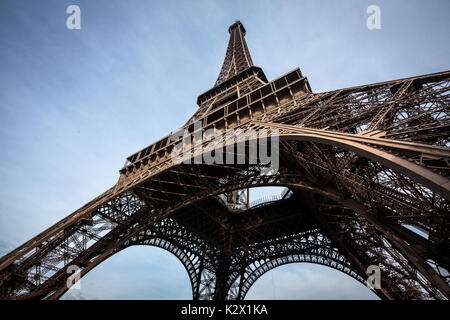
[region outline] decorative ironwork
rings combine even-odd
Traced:
[[[182,129],[193,136],[206,130],[265,129],[279,133],[279,171],[263,174],[267,164],[197,164],[173,163],[171,153],[182,138],[173,140],[168,136],[130,156],[116,185],[78,210],[0,259],[0,294],[2,299],[57,299],[67,291],[68,266],[78,265],[82,276],[107,258],[132,245],[149,245],[161,247],[171,252],[183,263],[191,280],[194,299],[243,299],[251,286],[262,274],[282,264],[298,262],[315,263],[338,269],[364,284],[367,279],[366,269],[371,265],[379,265],[382,276],[381,289],[371,289],[383,299],[449,299],[450,236],[449,201],[450,71],[313,94],[306,78],[298,68],[269,83],[262,70],[253,64],[244,39],[245,30],[241,22],[237,22],[230,27],[230,40],[223,65],[215,86],[198,97],[199,109]],[[260,186],[284,186],[289,189],[282,196],[250,207],[245,190]]]

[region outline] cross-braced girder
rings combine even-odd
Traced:
[[[248,67],[254,66],[244,37],[246,32],[245,29],[240,21],[236,21],[229,29],[230,37],[223,65],[215,85],[216,86],[246,70]]]
[[[365,284],[367,267],[375,265],[380,268],[382,283],[375,293],[383,299],[448,299],[450,295],[450,223],[449,212],[450,186],[450,153],[449,144],[450,122],[450,71],[313,94],[307,80],[298,69],[269,82],[259,68],[253,66],[244,38],[245,30],[239,22],[230,27],[230,40],[224,64],[215,87],[198,98],[199,109],[183,128],[183,137],[168,136],[128,157],[116,185],[75,212],[0,259],[0,295],[6,299],[56,299],[67,290],[68,267],[74,265],[80,268],[81,276],[114,254],[132,245],[154,245],[170,251],[183,263],[191,280],[194,299],[243,299],[251,286],[262,274],[282,264],[297,262],[319,263],[339,270]],[[187,138],[201,136],[208,130],[224,133],[234,129],[232,139],[224,135],[218,140],[207,140],[187,146],[187,159],[201,158],[215,149],[235,159],[240,155],[236,143],[242,137],[248,149],[255,137],[245,136],[248,130],[271,132],[267,146],[278,143],[279,166],[275,170],[260,159],[254,164],[247,153],[244,163],[186,163],[173,161],[172,155],[178,143]],[[251,207],[243,195],[245,189],[260,186],[285,186],[290,190],[287,196]]]

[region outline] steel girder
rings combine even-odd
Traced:
[[[82,276],[113,254],[132,245],[154,245],[170,251],[183,263],[191,280],[194,299],[243,299],[253,283],[265,272],[279,265],[294,262],[320,263],[346,273],[362,283],[366,282],[368,265],[378,265],[382,273],[382,289],[374,291],[383,299],[449,299],[450,242],[449,193],[450,71],[320,93],[312,93],[307,80],[298,69],[268,83],[261,69],[253,66],[243,38],[245,31],[237,22],[230,30],[231,36],[226,58],[216,86],[199,97],[199,109],[183,128],[190,135],[195,135],[194,122],[201,120],[200,133],[212,128],[217,130],[244,129],[267,129],[280,140],[279,169],[271,174],[260,174],[266,167],[262,164],[177,164],[169,157],[177,141],[165,138],[129,157],[116,185],[78,210],[0,259],[0,294],[3,299],[56,299],[67,290],[68,266],[80,266]],[[293,192],[290,197],[246,209],[231,210],[219,195],[258,186],[286,186]],[[214,144],[205,141],[200,150],[206,154]],[[225,146],[236,142],[224,139]]]

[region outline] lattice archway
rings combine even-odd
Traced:
[[[155,238],[139,244],[134,244],[121,247],[121,248],[101,261],[99,261],[94,265],[90,266],[88,272],[80,273],[80,280],[84,277],[91,271],[118,253],[123,251],[129,248],[134,247],[142,246],[153,247],[162,249],[177,258],[178,260],[183,266],[187,273],[192,292],[193,297],[195,290],[199,286],[198,282],[198,278],[196,274],[195,263],[192,258],[192,255],[185,252],[168,241],[161,239]],[[68,290],[66,287],[65,290],[58,292],[58,294],[53,297],[57,299],[61,298]]]
[[[342,261],[334,260],[325,256],[300,254],[294,254],[280,257],[273,260],[269,260],[255,268],[245,281],[239,298],[244,299],[255,282],[268,272],[280,266],[295,263],[308,263],[320,265],[334,269],[343,273],[358,281],[360,284],[366,285],[366,279],[356,272],[345,262],[345,258],[341,255]],[[379,295],[376,291],[372,291],[376,294]]]

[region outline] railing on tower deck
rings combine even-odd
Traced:
[[[259,205],[277,201],[289,198],[292,194],[292,190],[288,189],[290,188],[285,188],[281,194],[275,195],[271,195],[260,198],[251,202],[250,204],[250,208],[253,208],[259,206]]]

